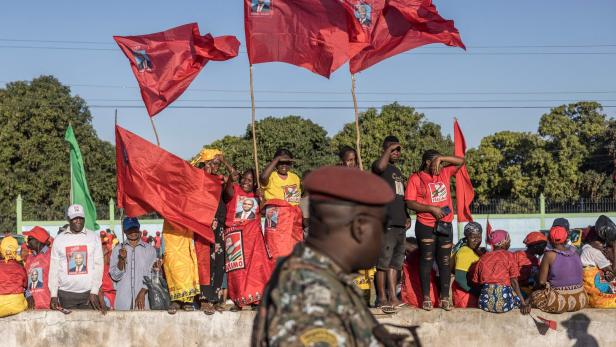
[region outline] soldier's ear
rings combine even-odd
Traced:
[[[351,235],[354,240],[358,243],[364,243],[368,230],[367,229],[369,226],[368,219],[361,215],[357,215],[351,223]]]

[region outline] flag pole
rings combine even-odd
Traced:
[[[69,198],[70,200],[69,205],[72,205],[74,201],[73,179],[74,175],[73,168],[73,166],[71,162],[70,154],[69,153],[69,157],[70,175],[70,183],[71,181],[70,188],[70,194]],[[69,127],[72,127],[72,124],[69,120]]]
[[[257,187],[259,188],[261,187],[260,182],[258,159],[257,147],[256,132],[256,116],[255,103],[253,81],[253,66],[254,65],[250,64],[250,87],[251,103],[252,119],[251,123],[252,127],[253,152],[255,168],[255,175],[258,176],[254,178],[257,182]]]
[[[121,230],[122,242],[123,244],[125,241],[125,236],[123,228],[124,210],[124,208],[120,208],[120,226]],[[116,127],[118,123],[117,108],[115,110],[115,118],[114,116],[115,121],[115,125]],[[109,219],[112,220],[116,217],[114,216],[109,216]],[[115,235],[115,227],[113,231]],[[115,130],[114,133],[115,135]]]
[[[156,139],[158,147],[160,147],[160,142],[158,133],[154,122],[153,117],[149,116],[151,123]]]
[[[355,120],[356,140],[356,146],[357,158],[359,165],[360,170],[363,170],[363,164],[361,156],[361,139],[359,123],[359,116],[357,100],[356,93],[355,94],[356,86],[356,81],[355,74],[352,74],[352,94],[354,105]]]

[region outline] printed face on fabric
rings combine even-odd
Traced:
[[[266,15],[270,14],[271,10],[272,2],[274,0],[252,0],[251,14],[254,15]]]

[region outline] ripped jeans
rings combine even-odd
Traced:
[[[452,239],[453,235],[448,236],[436,235],[434,232],[434,227],[424,225],[416,221],[415,232],[420,253],[419,274],[422,292],[425,297],[429,296],[430,290],[430,275],[434,260],[434,255],[436,252],[436,260],[439,271],[439,292],[441,298],[449,297],[449,291],[451,274],[450,263],[452,244]]]

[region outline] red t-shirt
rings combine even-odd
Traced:
[[[530,278],[537,275],[539,270],[540,265],[539,260],[536,256],[530,256],[524,251],[516,251],[514,255],[520,274],[519,278],[519,282],[521,286],[527,286]]]
[[[450,185],[451,177],[459,170],[457,166],[452,165],[442,168],[438,176],[433,176],[423,171],[415,173],[410,176],[406,189],[405,200],[410,201],[416,201],[421,204],[442,207],[449,206],[452,212],[443,218],[442,221],[451,223],[453,220],[453,209],[450,191]],[[417,221],[426,226],[432,227],[436,224],[436,220],[432,214],[428,212],[422,212],[417,214]]]
[[[0,260],[0,295],[17,294],[23,294],[27,285],[27,275],[24,267],[14,260],[10,260],[6,263],[5,260]]]
[[[518,266],[513,253],[501,249],[486,253],[480,257],[473,272],[473,277],[472,281],[479,284],[494,284],[511,286],[510,278],[517,278],[520,274]]]
[[[28,276],[28,283],[27,287],[35,301],[35,309],[49,309],[51,296],[48,286],[48,279],[51,251],[51,247],[48,247],[45,253],[33,254],[29,256],[25,264],[25,269]]]

